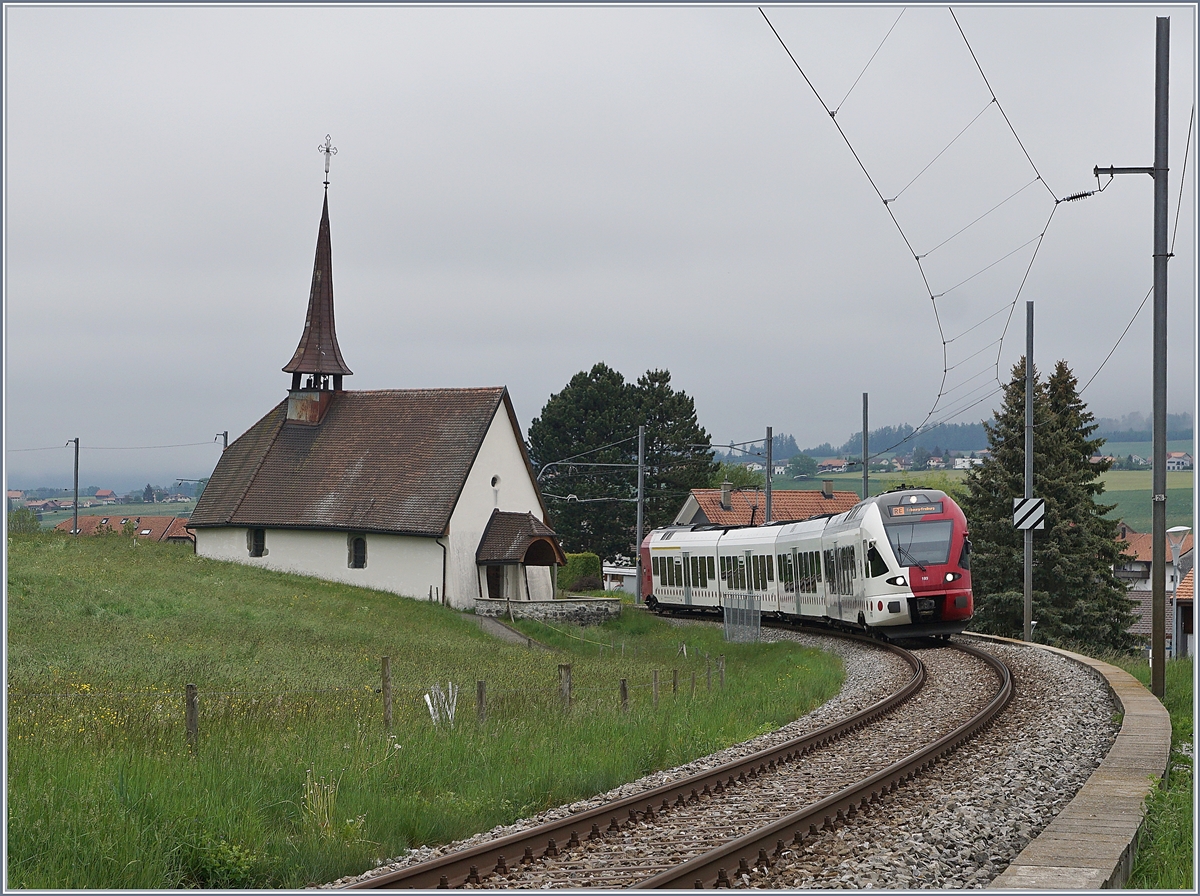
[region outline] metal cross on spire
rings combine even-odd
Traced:
[[[331,146],[331,137],[327,134],[324,145],[319,145],[318,150],[325,155],[325,172],[326,178],[324,182],[325,189],[329,187],[328,175],[330,168],[330,156],[337,154],[337,148]]]

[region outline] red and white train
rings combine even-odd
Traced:
[[[966,518],[957,504],[941,490],[901,489],[863,500],[845,513],[797,522],[779,522],[753,527],[675,526],[651,531],[641,546],[643,575],[642,590],[647,606],[654,611],[716,610],[730,603],[729,597],[755,597],[762,613],[822,621],[892,637],[945,636],[963,631],[973,614],[970,568],[971,546]]]

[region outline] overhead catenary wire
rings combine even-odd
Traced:
[[[906,11],[906,8],[903,8],[868,61],[836,108],[830,113],[835,116],[849,97],[880,51]]]
[[[939,338],[942,344],[943,368],[936,398],[925,417],[915,429],[901,441],[873,453],[870,459],[886,454],[920,434],[941,406],[942,399],[957,387],[947,388],[947,379],[951,368],[947,347],[950,341],[946,336],[937,302],[939,296],[950,290],[937,294],[932,287],[922,261],[926,257],[998,209],[1037,182],[1041,182],[1054,201],[1055,209],[1060,201],[1045,182],[1004,110],[956,16],[950,11],[955,24],[967,47],[991,99],[981,112],[953,139],[957,140],[992,104],[996,105],[1034,174],[1034,178],[1001,202],[932,248],[922,256],[915,251],[911,240],[894,212],[891,201],[886,199],[849,137],[836,118],[836,110],[831,110],[763,9],[758,7],[760,14],[817,100],[829,115],[836,129],[869,183],[884,206],[905,245],[913,256],[931,303]],[[993,369],[996,383],[1002,386],[999,373],[999,367],[1005,339],[1012,315],[1053,216],[1053,208],[1045,225],[1036,240],[1036,245],[1013,300],[1007,306],[1009,313],[998,342],[997,358]],[[959,338],[1001,313],[993,312],[983,320],[959,334],[955,339]],[[1013,252],[1029,245],[1030,240]],[[967,280],[983,272],[985,268]],[[928,165],[918,175],[928,169]]]
[[[1193,103],[1191,111],[1181,171],[1180,184],[1175,223],[1173,230],[1169,254],[1173,256],[1180,217],[1184,185],[1187,169],[1187,163],[1190,153],[1190,141],[1195,121],[1195,103]],[[1153,292],[1152,286],[1141,301],[1130,320],[1097,369],[1078,392],[1082,394],[1095,379],[1104,368],[1115,352],[1131,328]]]

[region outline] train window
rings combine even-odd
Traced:
[[[890,543],[900,562],[907,566],[944,564],[948,562],[953,524],[950,520],[925,520],[889,525],[885,527]]]
[[[699,586],[699,582],[700,578],[699,573],[699,558],[693,556],[690,559],[691,572],[690,583],[694,586]]]
[[[652,576],[657,576],[659,573],[659,559],[657,555],[651,556],[652,566]]]
[[[869,569],[868,576],[873,578],[884,575],[888,572],[888,567],[886,562],[880,554],[874,542],[870,542],[867,548],[867,558]]]
[[[667,585],[673,587],[677,584],[676,575],[676,568],[672,558],[666,558],[667,572]]]
[[[774,581],[774,567],[772,555],[768,555],[765,557],[766,563],[766,573],[767,581],[770,582]]]
[[[707,559],[708,578],[714,580],[716,579],[715,562],[713,557],[709,556]]]
[[[747,571],[745,558],[737,557],[732,559],[736,565],[736,587],[740,590],[747,590]]]
[[[972,546],[970,540],[965,538],[962,549],[960,554],[959,563],[960,568],[966,570],[970,570],[970,558]]]
[[[698,565],[697,569],[699,573],[698,579],[699,587],[704,588],[708,587],[707,567],[706,558],[700,557],[698,560]]]

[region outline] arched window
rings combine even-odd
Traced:
[[[365,538],[361,536],[350,536],[348,547],[348,568],[361,569],[366,568],[367,564],[367,548]]]
[[[265,529],[259,528],[255,528],[248,531],[248,544],[249,556],[258,558],[265,556],[266,552],[265,545]]]

